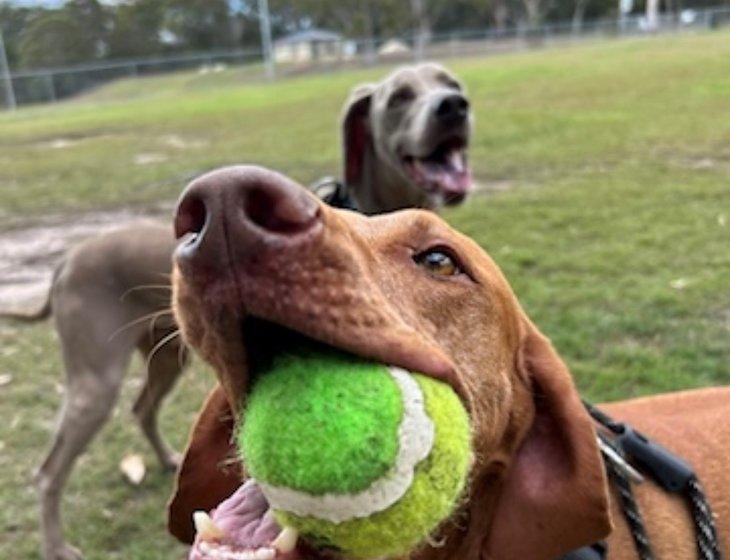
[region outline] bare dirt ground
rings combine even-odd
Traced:
[[[0,232],[0,314],[32,312],[42,306],[49,288],[53,270],[69,248],[86,238],[116,229],[140,219],[166,219],[172,214],[172,204],[167,203],[152,207],[91,212],[73,215],[48,215]]]

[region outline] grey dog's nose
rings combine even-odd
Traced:
[[[258,253],[270,247],[282,248],[297,244],[302,235],[320,223],[320,204],[303,187],[281,174],[256,166],[235,166],[214,171],[195,180],[185,189],[178,202],[175,218],[175,233],[178,238],[189,236],[178,248],[176,254],[177,261],[195,271],[204,270],[213,274],[237,258],[255,258]]]
[[[435,113],[438,119],[443,122],[449,124],[457,123],[466,120],[469,109],[469,102],[462,94],[449,94],[441,99],[436,106]]]

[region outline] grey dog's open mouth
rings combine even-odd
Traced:
[[[469,192],[471,185],[471,174],[468,164],[466,139],[460,136],[456,136],[439,143],[431,153],[424,157],[418,157],[411,155],[407,155],[402,158],[403,167],[410,178],[428,193],[435,196],[441,196],[446,204],[455,204],[461,202]]]

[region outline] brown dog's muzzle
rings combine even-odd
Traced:
[[[269,249],[293,251],[321,229],[320,204],[300,186],[278,173],[254,167],[240,167],[208,175],[190,185],[181,196],[175,219],[175,232],[178,239],[189,234],[189,239],[178,248],[176,256],[178,266],[193,276],[207,275],[218,276],[226,273],[231,261],[252,261]]]
[[[185,337],[216,369],[233,405],[246,392],[252,354],[283,334],[265,332],[258,323],[253,332],[245,327],[255,318],[366,358],[418,371],[446,380],[460,392],[453,366],[426,332],[420,332],[417,325],[409,324],[379,286],[371,249],[365,240],[371,230],[369,221],[357,214],[328,208],[302,186],[280,174],[254,166],[236,166],[212,172],[194,181],[181,196],[175,220],[176,235],[183,239],[175,254],[175,309]]]

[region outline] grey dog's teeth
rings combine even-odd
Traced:
[[[465,164],[463,154],[461,150],[453,150],[448,156],[451,164],[457,171],[461,172],[465,170]]]

